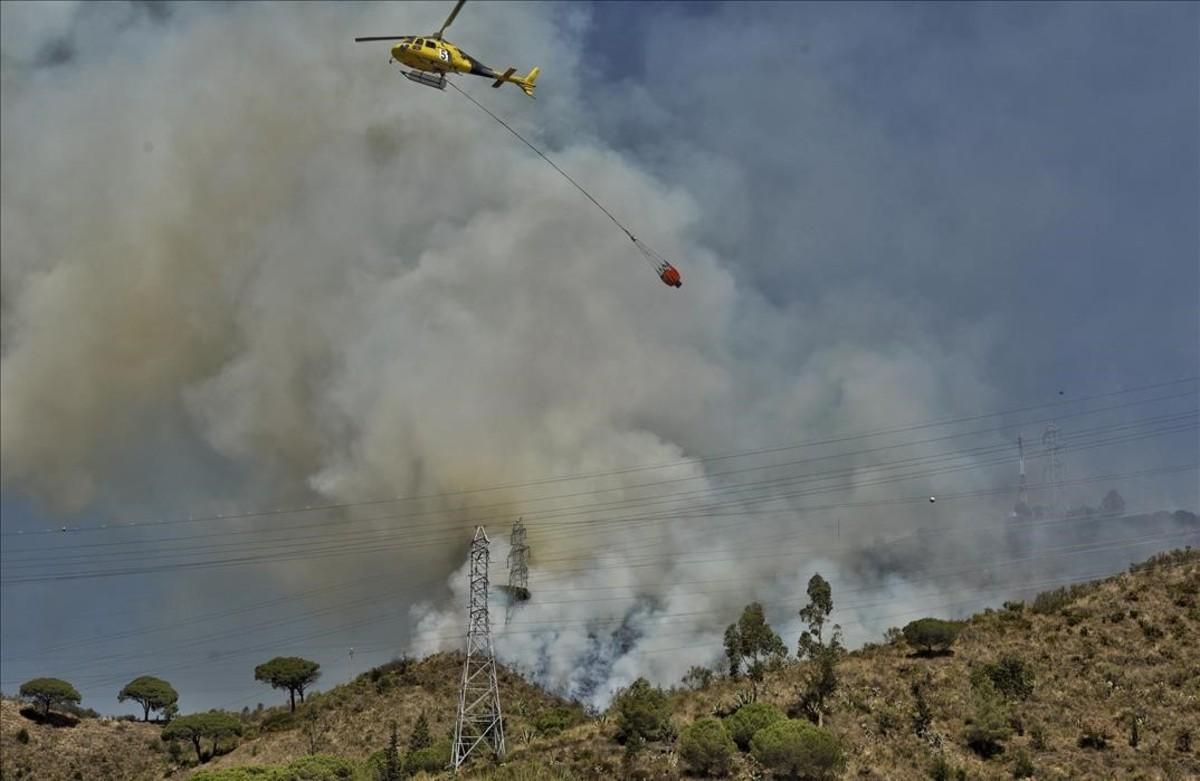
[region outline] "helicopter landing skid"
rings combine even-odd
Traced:
[[[446,85],[446,77],[445,73],[434,74],[418,71],[402,71],[403,75],[410,80],[416,83],[441,90],[444,90]]]

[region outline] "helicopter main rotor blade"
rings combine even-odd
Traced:
[[[409,36],[368,36],[366,37],[356,37],[355,40],[357,42],[391,40],[400,40]]]
[[[458,14],[461,8],[467,0],[458,0],[453,10],[440,29],[433,37],[437,40],[441,40],[443,33],[451,24]]]

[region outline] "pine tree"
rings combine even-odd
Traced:
[[[401,764],[398,746],[398,735],[396,721],[391,721],[391,733],[388,747],[385,751],[384,781],[400,781],[402,776],[401,769]]]
[[[431,736],[427,719],[423,711],[419,717],[415,725],[410,739],[409,748],[410,752],[415,752],[421,749],[429,747],[433,745],[433,741]]]

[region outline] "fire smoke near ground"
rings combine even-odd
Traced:
[[[536,105],[502,89],[483,98],[549,147],[551,156],[681,267],[689,282],[681,293],[663,288],[609,223],[554,173],[454,94],[414,88],[385,65],[386,53],[351,44],[354,35],[430,29],[445,4],[179,7],[162,14],[113,4],[3,7],[3,371],[0,384],[4,486],[60,513],[141,511],[149,482],[166,485],[146,511],[176,510],[167,495],[194,495],[198,464],[207,491],[232,496],[219,510],[278,500],[318,504],[397,496],[436,496],[370,526],[416,534],[438,518],[457,529],[465,506],[505,504],[489,515],[494,582],[502,584],[507,524],[519,514],[529,517],[532,599],[505,625],[494,610],[499,655],[551,686],[599,704],[640,674],[665,684],[719,655],[722,629],[756,598],[792,647],[807,578],[816,570],[830,579],[851,642],[945,606],[947,582],[962,599],[995,597],[998,561],[1022,576],[1089,574],[1097,560],[1071,556],[1038,563],[1020,545],[987,546],[978,534],[923,536],[913,552],[896,543],[932,526],[961,523],[976,529],[1011,506],[1011,494],[976,499],[966,520],[943,496],[995,489],[997,471],[937,472],[935,463],[904,482],[882,482],[872,467],[883,461],[1009,443],[1011,431],[908,450],[879,451],[922,438],[913,434],[713,465],[694,458],[1003,408],[988,367],[1004,328],[996,316],[937,322],[935,297],[916,306],[892,298],[888,278],[840,279],[801,311],[771,303],[738,276],[733,233],[719,255],[702,238],[712,205],[594,138],[578,45],[588,18],[564,7],[477,5],[456,22],[456,40],[485,60],[544,66]],[[414,604],[395,627],[399,649],[417,653],[458,647],[465,619],[464,536],[440,549],[362,555],[448,585],[448,593],[400,592],[394,601]],[[256,585],[334,580],[364,566],[359,558],[334,558],[313,575],[275,564],[238,576]],[[781,479],[799,472],[846,471],[806,494],[757,503],[796,488],[788,485],[722,494],[741,481]],[[805,257],[797,272],[821,286],[820,261]],[[934,493],[938,505],[869,503]],[[527,485],[550,475],[597,474],[558,485]],[[967,453],[956,464],[998,464],[995,453]],[[866,508],[800,513],[801,507],[858,503]],[[1063,547],[1077,540],[1062,530],[1037,539]],[[770,465],[860,451],[804,467]],[[650,512],[669,517],[620,523],[612,519]],[[670,470],[621,472],[632,466],[664,463]],[[750,475],[721,476],[738,467],[763,467]],[[922,583],[904,575],[946,573]],[[571,506],[624,501],[610,509]],[[723,500],[720,514],[698,509]]]

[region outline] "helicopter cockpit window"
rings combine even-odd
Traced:
[[[413,40],[412,45],[416,47],[420,47],[423,43],[422,39],[419,38],[414,41]]]
[[[436,44],[431,40],[426,40],[425,39],[424,44],[426,48],[432,48],[430,49],[436,48]]]

